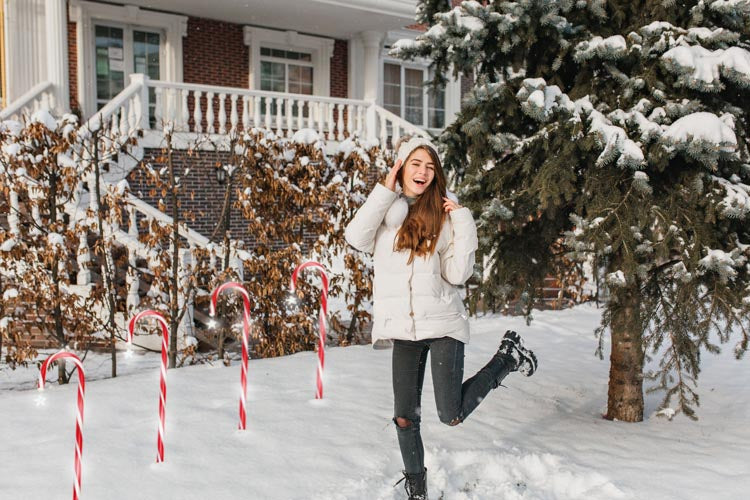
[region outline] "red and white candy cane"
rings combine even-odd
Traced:
[[[294,292],[296,288],[296,284],[299,272],[304,269],[309,268],[314,268],[320,271],[322,283],[321,304],[319,315],[319,332],[318,355],[316,399],[323,399],[323,375],[325,356],[326,323],[325,319],[327,314],[328,279],[325,267],[319,263],[314,261],[308,261],[297,266],[293,272],[291,282],[291,291]]]
[[[214,290],[211,297],[210,308],[210,316],[214,318],[216,311],[216,305],[219,294],[225,290],[234,289],[242,294],[244,310],[243,319],[242,354],[241,377],[241,391],[239,405],[239,430],[246,430],[246,398],[247,386],[248,354],[248,343],[250,324],[250,308],[249,295],[245,288],[239,282],[228,282],[221,285]]]
[[[159,312],[154,310],[146,310],[138,313],[130,319],[128,326],[128,344],[132,344],[133,333],[137,322],[141,319],[147,317],[152,316],[156,318],[160,324],[162,331],[162,340],[160,378],[159,420],[158,434],[157,439],[157,455],[156,462],[160,463],[164,461],[164,442],[165,420],[166,390],[167,356],[169,345],[169,327],[167,322],[163,315]]]
[[[41,367],[38,384],[40,390],[44,389],[46,375],[49,365],[55,361],[62,358],[70,358],[77,365],[79,376],[77,403],[76,426],[75,470],[75,479],[73,491],[73,500],[77,500],[80,498],[81,486],[81,465],[83,442],[82,431],[84,416],[85,372],[81,361],[78,356],[70,352],[64,351],[60,351],[47,358]]]

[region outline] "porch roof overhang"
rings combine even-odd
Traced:
[[[348,39],[363,31],[385,31],[402,28],[414,23],[416,0],[212,0],[208,2],[204,0],[135,0],[119,1],[111,2],[191,16],[241,24],[287,30],[341,39]]]

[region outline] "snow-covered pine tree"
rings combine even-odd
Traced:
[[[405,58],[420,56],[432,59],[436,72],[435,85],[440,85],[440,73],[473,74],[476,80],[457,119],[441,137],[447,166],[463,180],[463,200],[473,208],[480,225],[481,250],[491,258],[485,290],[500,290],[531,299],[558,256],[550,250],[563,238],[568,255],[603,267],[610,293],[598,335],[610,329],[612,343],[607,418],[628,421],[643,420],[643,378],[657,381],[649,390],[665,391],[664,407],[676,396],[679,409],[692,418],[699,399],[695,390],[701,351],[716,352],[733,332],[739,337],[733,351],[738,359],[747,351],[750,290],[748,215],[750,211],[750,164],[748,160],[748,88],[750,84],[750,0],[521,0],[484,2],[466,1],[429,19],[430,29],[414,42],[397,43],[393,53]],[[644,362],[650,355],[657,358],[655,371],[644,374]],[[418,2],[426,13],[436,2]]]

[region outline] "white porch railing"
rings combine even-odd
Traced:
[[[24,115],[29,116],[40,109],[44,109],[49,110],[54,109],[55,104],[54,99],[53,84],[49,82],[43,82],[33,87],[5,108],[0,111],[0,120],[7,120],[9,119],[21,121]]]
[[[91,130],[97,129],[103,120],[111,120],[112,129],[125,134],[139,128],[146,130],[162,128],[163,124],[170,123],[177,132],[225,134],[231,130],[247,130],[253,127],[273,130],[277,135],[289,137],[297,130],[304,128],[316,130],[321,137],[330,141],[339,141],[355,135],[363,139],[379,141],[381,147],[389,148],[404,134],[430,136],[427,132],[370,101],[248,90],[235,88],[159,81],[139,74],[131,76],[131,84],[87,122]]]

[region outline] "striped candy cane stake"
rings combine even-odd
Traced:
[[[84,411],[85,375],[83,366],[79,357],[72,353],[65,351],[60,351],[47,358],[41,367],[38,384],[40,390],[44,389],[45,381],[47,370],[50,364],[55,361],[62,358],[70,358],[77,365],[79,376],[77,403],[76,426],[76,437],[75,460],[74,466],[75,470],[75,479],[73,491],[73,500],[77,500],[80,498],[81,486],[81,465],[83,442],[82,432]]]
[[[235,289],[242,294],[244,310],[243,321],[242,354],[241,377],[241,391],[239,405],[239,430],[246,430],[246,401],[247,383],[248,357],[248,343],[250,323],[250,309],[249,294],[241,284],[237,282],[227,282],[216,288],[212,293],[210,307],[210,316],[214,318],[216,311],[216,303],[219,295],[222,291],[230,289]]]
[[[318,355],[317,380],[316,399],[323,399],[323,383],[322,379],[323,375],[325,356],[325,345],[326,331],[325,320],[327,313],[328,279],[325,267],[319,263],[314,261],[308,261],[296,267],[293,272],[291,282],[291,291],[294,292],[296,288],[296,284],[299,272],[307,267],[314,268],[320,271],[322,281],[321,304],[319,315],[319,332]]]
[[[150,316],[156,317],[160,324],[162,331],[162,338],[161,361],[160,384],[159,417],[159,423],[157,441],[157,455],[156,462],[160,463],[164,461],[164,441],[165,419],[166,391],[167,356],[169,345],[169,329],[167,321],[160,312],[153,310],[147,310],[140,312],[130,319],[128,326],[128,343],[132,345],[132,338],[136,323],[142,318]]]

